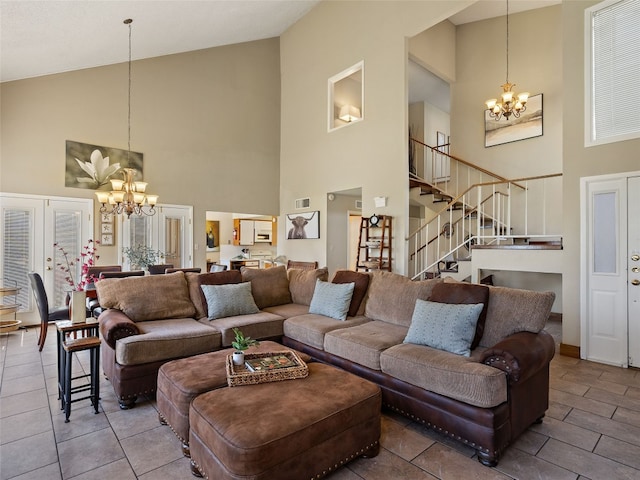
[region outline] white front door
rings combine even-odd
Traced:
[[[640,176],[628,178],[628,245],[627,252],[628,284],[628,314],[629,336],[628,342],[629,354],[629,366],[640,367]]]
[[[581,356],[586,359],[603,363],[622,366],[635,365],[640,364],[640,306],[640,286],[635,290],[634,279],[640,280],[640,257],[637,262],[634,255],[640,255],[640,177],[623,174],[582,179],[581,185],[582,203],[581,266]],[[634,266],[638,268],[638,272],[633,271]]]

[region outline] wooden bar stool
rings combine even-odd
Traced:
[[[69,422],[69,418],[71,409],[71,403],[87,399],[90,399],[96,414],[98,413],[99,387],[100,337],[95,336],[87,336],[89,337],[71,338],[64,339],[61,345],[63,352],[61,360],[60,370],[62,377],[59,385],[62,408],[65,412],[65,423]],[[84,375],[72,376],[72,367],[73,353],[79,352],[89,350],[90,356],[90,373]],[[89,383],[72,387],[72,381],[82,378],[89,378]],[[72,399],[72,394],[75,394],[88,391],[89,395],[79,398]]]

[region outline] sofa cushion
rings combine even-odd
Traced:
[[[402,344],[391,347],[380,354],[380,362],[382,371],[391,376],[421,388],[473,405],[484,408],[494,407],[507,401],[507,380],[504,372],[479,362],[478,352],[474,351],[471,357],[466,357],[420,345],[408,344]]]
[[[283,328],[285,336],[320,350],[324,350],[324,338],[326,333],[338,329],[347,328],[371,321],[363,316],[353,317],[349,317],[344,321],[340,321],[323,315],[311,314],[305,314],[288,318],[285,320]]]
[[[325,267],[320,269],[308,270],[298,269],[294,268],[287,270],[287,272],[289,283],[289,290],[291,295],[291,299],[293,303],[309,306],[313,296],[317,280],[328,281],[328,269]]]
[[[242,267],[241,272],[243,281],[250,281],[252,286],[252,293],[257,306],[261,309],[282,304],[291,303],[291,295],[289,291],[289,283],[285,266],[279,266],[266,269],[259,269]]]
[[[280,338],[283,333],[283,318],[277,315],[266,312],[259,312],[254,314],[242,315],[221,318],[214,321],[210,321],[206,319],[201,319],[200,322],[210,326],[220,332],[222,347],[230,347],[235,338],[235,334],[232,328],[239,328],[244,335],[258,340]]]
[[[452,283],[445,281],[434,286],[429,301],[452,304],[477,304],[482,303],[484,306],[476,324],[475,333],[470,347],[471,351],[477,347],[483,334],[488,309],[489,295],[489,288],[483,285],[460,282]]]
[[[207,301],[208,319],[213,320],[225,317],[258,313],[259,309],[256,305],[251,292],[251,285],[249,281],[237,284],[217,285],[202,285],[201,287]]]
[[[115,350],[116,362],[121,365],[135,365],[190,356],[212,351],[221,348],[221,337],[220,332],[205,325],[191,318],[170,319],[138,322],[137,327],[141,330],[140,334],[127,337],[117,340]]]
[[[292,303],[288,303],[290,304],[286,304],[264,308],[263,311],[275,314],[280,316],[286,319],[297,316],[302,315],[309,313],[309,306]]]
[[[470,348],[476,329],[477,322],[484,305],[480,304],[452,304],[427,301],[417,299],[411,324],[404,342],[428,346],[460,355],[470,356]]]
[[[242,276],[238,269],[218,272],[197,274],[199,273],[186,273],[186,277],[189,287],[190,296],[196,309],[196,318],[199,319],[208,316],[207,303],[201,285],[211,285],[234,284],[242,282]]]
[[[354,289],[355,283],[337,284],[317,280],[315,289],[309,309],[309,313],[324,315],[334,319],[343,321],[346,319]]]
[[[374,271],[371,275],[369,287],[366,299],[365,315],[369,318],[407,327],[410,325],[415,305],[417,299],[428,300],[435,285],[443,281],[439,279],[432,279],[421,281],[412,281],[407,277],[395,273],[382,271]]]
[[[503,287],[489,286],[490,296],[484,333],[479,345],[489,348],[511,334],[523,331],[537,333],[543,329],[548,319],[555,296],[554,292],[540,292]]]
[[[195,307],[191,300],[187,283],[184,273],[180,271],[169,274],[121,278],[104,279],[96,283],[96,287],[99,301],[102,307],[119,309],[135,322],[176,318],[195,317],[196,313]]]
[[[370,275],[363,272],[357,272],[349,270],[338,270],[333,277],[332,282],[337,284],[353,282],[355,285],[353,295],[349,307],[348,316],[354,317],[363,313],[365,310],[360,308],[364,306],[362,302],[366,295],[370,280]]]
[[[353,327],[334,330],[326,333],[324,340],[324,351],[330,353],[375,370],[380,370],[380,353],[390,347],[402,343],[407,333],[408,328],[403,326],[380,321],[370,321]]]

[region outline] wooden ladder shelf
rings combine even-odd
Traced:
[[[372,223],[370,218],[362,218],[361,222],[356,265],[356,271],[365,270],[363,271],[381,270],[392,271],[392,217],[379,215],[377,224]]]

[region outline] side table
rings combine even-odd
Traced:
[[[96,413],[98,413],[99,389],[99,374],[100,340],[98,330],[99,324],[96,318],[87,318],[86,322],[76,323],[66,320],[56,322],[58,354],[57,358],[58,368],[58,389],[61,402],[61,409],[65,411],[65,422],[69,422],[71,403],[82,400],[90,399]],[[72,357],[74,352],[85,351],[90,350],[90,374],[72,377]],[[90,383],[72,387],[73,380],[90,377]],[[71,399],[72,394],[78,393],[89,390],[89,395],[81,398]]]

